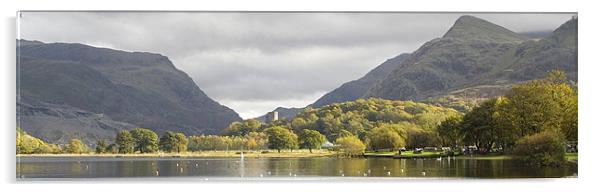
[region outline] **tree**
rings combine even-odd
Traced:
[[[277,149],[280,154],[281,149],[293,149],[298,148],[297,137],[298,136],[288,129],[285,128],[281,126],[274,126],[276,127],[271,127],[265,130],[265,132],[268,136],[268,147],[272,149]]]
[[[354,134],[346,130],[339,130],[341,131],[337,131],[339,132],[333,135],[336,135],[336,138],[346,137],[350,136],[354,136]]]
[[[108,145],[106,149],[106,152],[114,154],[119,153],[119,146],[115,143],[111,143],[113,144]]]
[[[183,152],[187,151],[188,141],[187,137],[182,133],[176,133],[176,137],[178,142],[178,152]]]
[[[251,132],[245,136],[246,141],[245,146],[248,150],[254,150],[263,149],[266,147],[267,141],[267,136],[265,133],[259,132]]]
[[[158,149],[158,137],[156,133],[148,129],[142,128],[136,128],[130,131],[130,133],[135,143],[134,147],[134,151],[139,151],[142,153],[149,153],[156,152]]]
[[[578,139],[578,113],[577,96],[574,96],[570,98],[570,101],[566,102],[568,106],[562,111],[564,111],[564,115],[561,124],[561,130],[567,141],[577,141]]]
[[[505,148],[516,140],[517,132],[513,127],[507,126],[507,122],[502,121],[500,113],[501,107],[507,103],[507,99],[503,97],[499,97],[497,98],[489,99],[465,115],[461,127],[460,131],[464,137],[464,142],[468,144],[473,144],[478,148],[486,152],[490,152],[494,146]]]
[[[543,131],[545,132],[538,133],[528,136],[524,137],[517,141],[515,148],[514,146],[513,155],[519,159],[529,164],[540,166],[557,166],[561,165],[566,162],[565,155],[565,149],[563,139],[558,133],[550,131]]]
[[[431,146],[435,146],[439,145],[438,137],[434,131],[426,130],[415,127],[411,127],[407,129],[407,136],[406,147],[409,148],[419,148]]]
[[[305,148],[309,149],[310,153],[312,153],[312,149],[316,149],[320,147],[326,140],[325,136],[321,134],[318,131],[306,129],[303,129],[300,135],[299,139],[299,143],[301,147],[301,148]]]
[[[188,139],[186,137],[183,133],[176,133],[169,131],[163,135],[160,139],[159,145],[161,149],[162,150],[166,152],[176,152],[178,153],[183,152],[187,150],[188,143]]]
[[[405,131],[399,127],[394,124],[384,124],[371,130],[369,134],[369,145],[372,150],[385,149],[397,149],[403,147],[405,144]],[[398,131],[403,132],[401,135]],[[404,134],[404,137],[400,136]]]
[[[577,94],[566,79],[563,72],[559,71],[551,71],[544,79],[536,80],[516,85],[503,97],[494,98],[486,101],[465,115],[462,122],[460,131],[464,137],[464,141],[468,144],[473,144],[482,149],[488,152],[495,146],[504,149],[511,149],[518,139],[527,136],[547,131],[552,132],[563,139],[577,140]]]
[[[159,145],[162,151],[167,152],[178,152],[178,140],[175,133],[170,131],[165,132],[163,135],[160,139]]]
[[[437,132],[442,141],[443,145],[455,147],[457,147],[463,139],[460,130],[462,121],[462,117],[460,116],[453,116],[449,117],[440,124],[437,128]]]
[[[292,119],[291,123],[291,127],[295,130],[297,131],[308,128],[307,125],[308,124],[307,121],[302,118],[297,117],[297,118]]]
[[[64,152],[69,153],[75,153],[79,154],[83,153],[87,151],[87,146],[80,141],[82,140],[76,139],[71,139],[64,149]]]
[[[507,102],[502,109],[500,115],[503,119],[503,122],[508,122],[507,126],[516,131],[520,137],[544,131],[552,131],[564,133],[567,138],[571,140],[576,140],[577,132],[577,94],[566,79],[564,73],[560,71],[552,71],[547,74],[546,78],[532,81],[522,84],[514,86],[506,96]]]
[[[261,122],[255,119],[249,119],[241,122],[234,122],[229,125],[225,130],[225,134],[231,136],[244,136],[251,132],[256,132],[260,130],[261,128]]]
[[[244,149],[246,145],[246,139],[243,137],[239,136],[229,137],[230,143],[229,141],[230,149],[243,150],[245,150]]]
[[[371,98],[369,99],[360,99],[353,101],[339,103],[335,103],[315,109],[311,108],[307,108],[298,114],[290,121],[290,125],[296,133],[300,133],[304,129],[309,129],[318,131],[326,136],[328,140],[334,141],[338,138],[352,135],[366,141],[369,131],[381,124],[413,124],[421,129],[428,130],[429,134],[435,130],[437,125],[448,117],[460,115],[458,111],[448,108],[409,101],[394,101],[382,99]]]
[[[56,144],[43,144],[45,145],[40,145],[40,147],[35,150],[34,149],[34,153],[46,154],[49,153],[56,154],[61,152],[61,151],[60,147]]]
[[[134,152],[134,144],[135,146],[134,140],[130,132],[125,130],[119,132],[118,133],[116,137],[116,141],[115,141],[118,146],[118,152],[123,154],[130,153]]]
[[[342,155],[349,156],[354,156],[361,155],[364,153],[365,147],[364,143],[356,137],[354,136],[350,136],[346,137],[338,138],[335,142],[338,146],[337,148]]]
[[[60,148],[55,144],[49,144],[43,141],[28,134],[24,131],[17,127],[16,136],[16,153],[19,154],[43,153],[60,153]]]
[[[231,142],[231,138],[227,136],[220,136],[210,135],[204,136],[206,135],[203,135],[199,136],[193,136],[189,137],[189,150],[191,151],[212,150],[228,150]]]
[[[104,139],[101,139],[97,141],[96,146],[96,153],[100,154],[108,152],[107,151],[107,147],[108,147]]]

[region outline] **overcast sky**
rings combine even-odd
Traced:
[[[20,28],[20,38],[47,42],[70,42],[130,51],[138,51],[159,53],[169,57],[176,67],[190,75],[203,91],[213,99],[235,110],[244,118],[256,117],[279,107],[303,107],[312,103],[324,94],[336,88],[345,82],[359,78],[370,70],[386,60],[402,53],[411,53],[425,42],[443,35],[463,13],[274,13],[182,12],[26,12],[21,15]],[[552,30],[571,18],[572,14],[471,14],[518,32],[543,31]]]

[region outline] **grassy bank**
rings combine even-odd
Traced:
[[[166,157],[183,158],[206,157],[233,158],[240,158],[240,151],[201,151],[199,152],[169,153],[152,153],[118,154],[98,154],[94,153],[72,154],[18,154],[17,157],[132,157],[145,158]],[[263,153],[260,151],[244,151],[244,158],[285,158],[308,157],[336,157],[337,153],[332,151],[324,150],[313,150],[313,154],[306,150],[284,150],[279,153],[273,149]],[[454,158],[458,159],[496,160],[513,159],[508,155],[499,155],[475,155],[469,156],[463,155],[459,155]],[[402,158],[436,158],[442,156],[437,152],[425,152],[418,154],[413,154],[412,151],[407,151],[402,153]],[[390,158],[399,157],[397,152],[366,152],[363,157],[379,157]],[[567,153],[565,156],[568,161],[578,161],[578,153]]]
[[[512,159],[512,156],[508,155],[495,154],[487,155],[462,155],[456,154],[456,159],[465,159],[488,160],[503,160]],[[407,152],[402,152],[402,158],[436,158],[442,156],[437,152],[424,152],[420,154],[414,154],[410,151],[405,151]],[[397,152],[367,152],[363,155],[366,157],[385,157],[390,158],[399,157]],[[578,153],[567,153],[565,156],[568,161],[578,161]]]
[[[458,159],[468,159],[485,160],[499,160],[512,159],[512,156],[506,155],[474,155],[470,156],[466,155],[462,155],[462,156],[455,157]]]
[[[94,153],[72,154],[18,154],[17,157],[138,157],[142,158],[146,157],[150,158],[157,157],[179,157],[183,158],[206,157],[235,158],[240,158],[241,156],[240,151],[200,151],[198,152],[168,153],[150,153],[118,154],[98,154]],[[244,158],[280,158],[303,157],[319,157],[334,156],[337,154],[335,152],[324,150],[313,150],[313,153],[311,153],[307,150],[283,150],[279,153],[274,150],[270,150],[266,152],[256,151],[244,151]]]
[[[367,152],[363,155],[366,157],[389,157],[394,158],[392,157],[411,158],[434,158],[444,156],[439,153],[441,152],[424,152],[416,154],[413,153],[413,151],[405,151],[401,153],[401,156],[399,156],[398,152]]]
[[[566,153],[565,157],[566,157],[568,161],[578,161],[578,153]]]

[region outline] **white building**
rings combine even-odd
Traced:
[[[265,121],[266,123],[270,123],[269,122],[278,120],[278,112],[276,111],[271,112],[267,113]]]

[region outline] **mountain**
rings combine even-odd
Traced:
[[[362,78],[345,83],[334,90],[325,94],[316,101],[307,107],[317,108],[334,103],[339,103],[349,101],[354,101],[362,97],[369,89],[371,87],[383,78],[394,69],[401,65],[406,58],[410,55],[405,53],[387,60],[386,61],[370,71],[365,75]],[[305,108],[290,108],[278,107],[271,112],[277,111],[279,114],[279,118],[284,118],[291,119]],[[264,122],[266,115],[261,116],[254,119]]]
[[[461,16],[443,37],[432,40],[426,43],[408,57],[404,62],[366,92],[363,97],[375,97],[399,100],[422,100],[432,97],[443,95],[455,91],[472,87],[486,85],[506,85],[542,77],[548,70],[559,69],[566,71],[570,79],[576,80],[577,67],[576,56],[576,28],[577,19],[572,19],[555,30],[551,36],[538,40],[529,39],[502,27],[484,20],[471,16]]]
[[[442,38],[448,38],[471,41],[499,42],[503,42],[508,43],[512,42],[519,43],[529,39],[516,33],[501,26],[494,24],[482,19],[473,16],[465,15],[456,20],[454,24],[446,33]]]
[[[519,45],[511,52],[501,65],[504,69],[495,73],[493,77],[504,81],[508,81],[512,82],[529,80],[540,77],[548,71],[558,69],[565,71],[569,79],[577,82],[577,71],[578,67],[577,58],[577,36],[578,20],[575,18],[566,22],[558,28],[549,36],[536,41],[528,41]]]
[[[531,31],[523,32],[519,33],[520,35],[531,38],[532,39],[539,39],[544,38],[550,36],[553,32],[553,30],[543,30],[539,31]]]
[[[409,56],[409,54],[401,54],[393,58],[389,59],[375,68],[373,69],[364,76],[362,78],[345,83],[339,87],[332,91],[326,94],[320,98],[310,106],[315,108],[331,104],[349,101],[353,101],[357,99],[362,97],[373,85],[377,83],[385,77],[394,69],[399,67]]]
[[[19,112],[18,120],[19,126],[26,128],[32,135],[39,137],[45,141],[56,143],[68,143],[70,139],[77,138],[81,138],[85,143],[90,144],[94,143],[98,139],[103,139],[112,140],[117,131],[132,129],[136,126],[129,123],[116,121],[105,115],[84,110],[65,105],[56,104],[34,101],[25,101],[22,99],[17,105]]]
[[[218,133],[231,122],[241,120],[237,113],[209,98],[193,81],[187,74],[177,69],[167,57],[158,54],[141,52],[128,52],[79,44],[63,43],[44,43],[37,41],[19,40],[17,48],[18,58],[18,113],[20,127],[32,135],[48,141],[57,141],[64,142],[67,137],[80,137],[88,141],[94,140],[98,137],[112,139],[116,131],[136,127],[145,127],[160,133],[167,131],[178,131],[187,134],[211,134]]]

